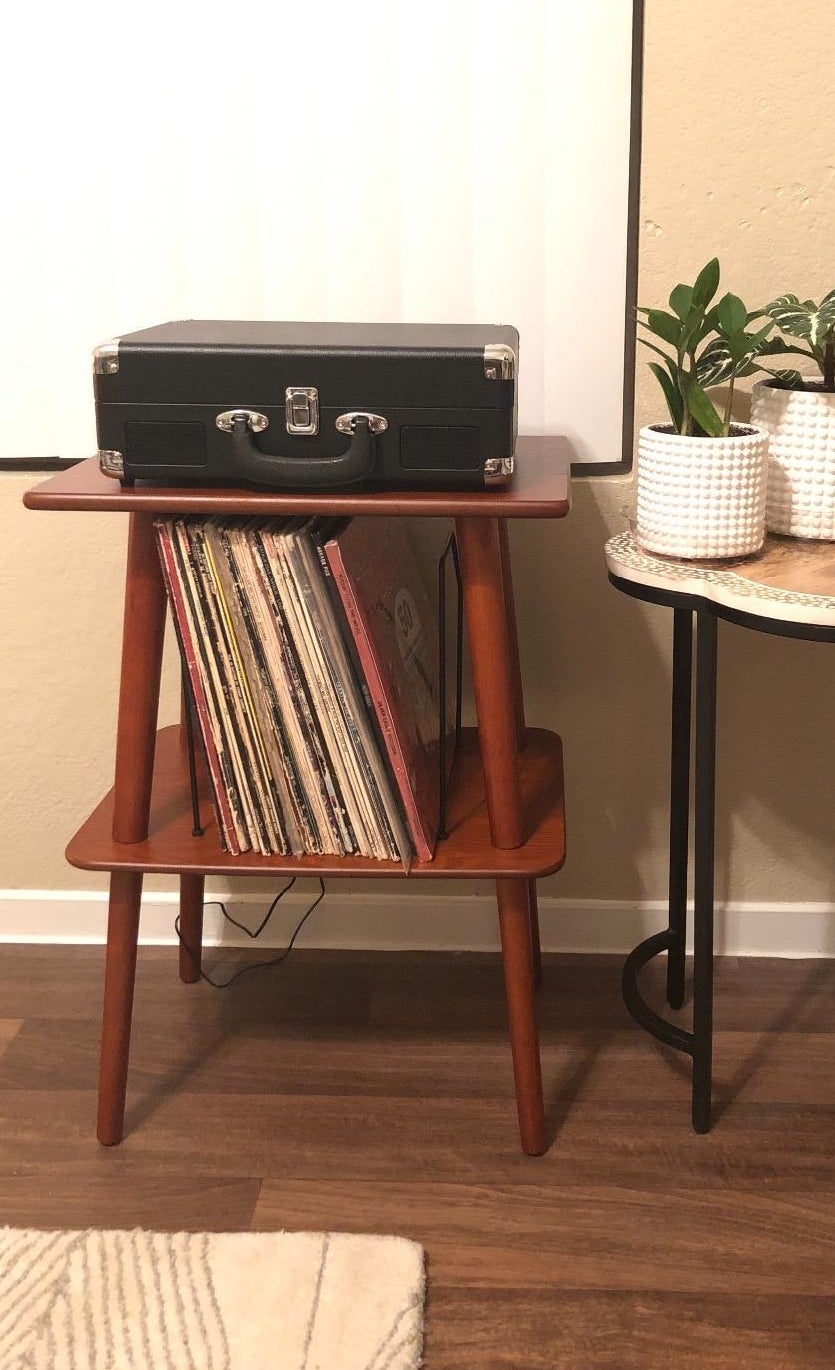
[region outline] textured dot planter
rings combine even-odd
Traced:
[[[735,557],[757,552],[764,541],[768,434],[760,428],[739,425],[729,438],[680,437],[668,426],[657,425],[640,429],[638,452],[636,535],[644,549],[672,557],[703,559]]]
[[[768,527],[778,533],[819,540],[835,540],[835,395],[816,390],[787,390],[762,381],[754,387],[752,398],[752,419],[769,433],[768,485],[766,518]]]

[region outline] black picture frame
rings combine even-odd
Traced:
[[[624,307],[624,371],[623,375],[621,456],[619,460],[610,462],[584,462],[572,464],[572,476],[628,475],[633,466],[635,403],[636,353],[637,349],[636,326],[637,291],[639,259],[639,231],[643,110],[644,36],[645,0],[633,0],[630,119],[627,226],[626,283]]]
[[[639,224],[641,181],[645,0],[633,0],[629,155],[627,224],[626,283],[624,309],[624,362],[622,408],[622,446],[620,459],[612,462],[581,462],[572,464],[572,476],[600,476],[629,474],[633,465],[636,361],[636,316],[639,255]],[[42,458],[0,459],[0,471],[51,472],[75,465],[81,459],[51,456]]]

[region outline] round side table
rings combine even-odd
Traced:
[[[712,1085],[716,690],[717,686],[717,622],[719,618],[756,631],[808,640],[835,641],[835,543],[820,543],[770,536],[760,554],[735,562],[693,562],[664,558],[643,551],[629,531],[609,540],[604,550],[611,584],[627,595],[673,609],[673,648],[670,806],[669,927],[638,944],[624,964],[622,985],[625,1004],[637,1022],[661,1041],[692,1057],[692,1118],[694,1130],[705,1134],[711,1127]],[[637,982],[641,968],[661,952],[667,952],[667,1002],[674,1011],[683,1006],[686,938],[690,796],[691,710],[694,616],[696,621],[694,795],[694,918],[693,1026],[690,1032],[656,1013],[642,998]]]

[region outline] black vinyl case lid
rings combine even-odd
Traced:
[[[334,323],[213,320],[174,321],[124,335],[107,352],[118,355],[118,373],[96,375],[97,398],[121,403],[256,404],[283,402],[285,387],[316,385],[323,404],[348,410],[377,404],[488,409],[513,407],[514,385],[495,384],[496,380],[516,381],[519,341],[517,329],[509,325],[393,323]],[[490,352],[497,358],[491,373]]]

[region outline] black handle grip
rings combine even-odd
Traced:
[[[375,439],[366,416],[359,416],[352,421],[350,446],[336,457],[286,457],[262,453],[258,448],[246,414],[232,416],[229,429],[235,458],[235,474],[252,482],[275,488],[283,486],[303,489],[330,488],[355,484],[364,480],[371,474],[375,463]]]

